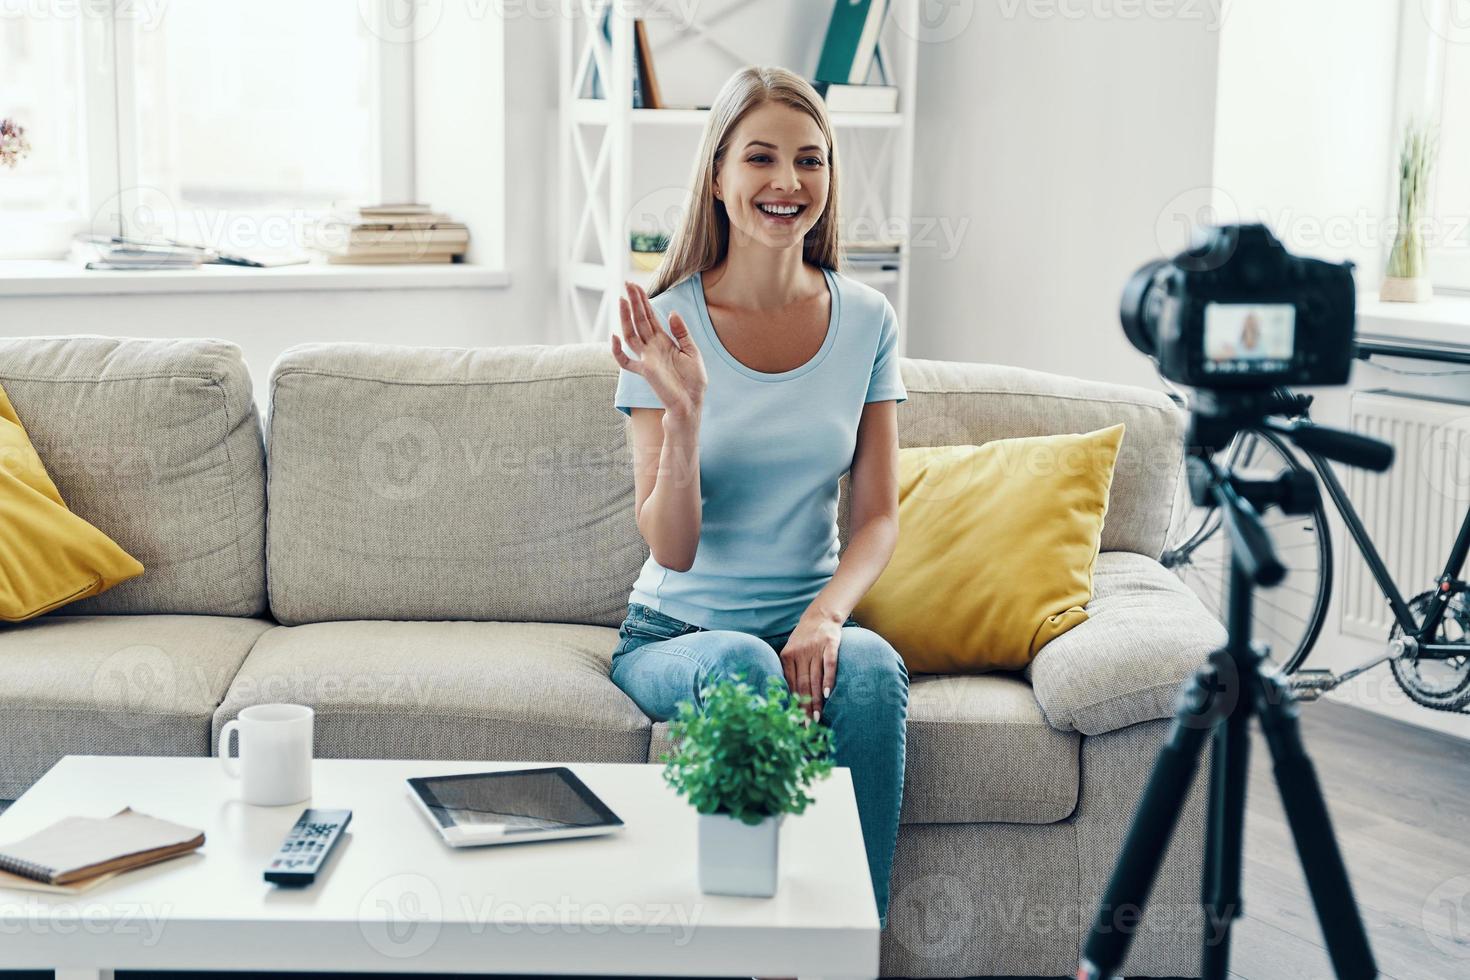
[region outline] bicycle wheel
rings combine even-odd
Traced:
[[[1318,637],[1325,618],[1332,582],[1332,552],[1325,512],[1320,501],[1309,515],[1288,515],[1274,509],[1263,514],[1263,522],[1288,573],[1281,585],[1254,593],[1255,626],[1271,648],[1273,662],[1287,675],[1299,668]],[[1200,598],[1214,616],[1224,624],[1229,580],[1229,536],[1218,507],[1196,507],[1177,546],[1166,550],[1160,561],[1174,571]],[[1240,431],[1230,445],[1216,456],[1216,463],[1248,478],[1274,478],[1284,467],[1308,471],[1279,437],[1267,430]]]

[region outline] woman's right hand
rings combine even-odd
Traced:
[[[669,330],[665,331],[644,289],[632,283],[625,283],[626,296],[619,299],[622,335],[621,341],[641,358],[637,362],[629,358],[616,333],[612,335],[612,353],[619,366],[643,377],[663,404],[666,412],[694,416],[701,410],[707,383],[707,377],[701,353],[693,342],[686,323],[677,312],[669,314]]]

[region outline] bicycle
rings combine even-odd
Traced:
[[[1221,465],[1241,472],[1284,467],[1305,472],[1304,455],[1327,492],[1309,513],[1297,516],[1283,515],[1266,526],[1290,573],[1285,583],[1256,600],[1270,611],[1258,622],[1280,640],[1285,653],[1273,659],[1300,700],[1312,700],[1388,660],[1396,682],[1414,702],[1431,709],[1461,713],[1470,705],[1470,586],[1460,578],[1470,544],[1470,508],[1433,587],[1405,600],[1336,474],[1322,456],[1292,445],[1266,429],[1243,430],[1216,456]],[[1331,501],[1395,618],[1385,649],[1343,673],[1302,668],[1322,630],[1333,583],[1333,555],[1324,501]],[[1229,568],[1220,512],[1201,507],[1174,547],[1166,549],[1160,561],[1177,573],[1219,618]],[[1359,342],[1354,356],[1364,360],[1373,355],[1426,358],[1424,352],[1391,344]],[[1276,389],[1292,406],[1289,421],[1309,426],[1312,396]],[[1187,407],[1187,396],[1164,378],[1175,402]],[[1470,364],[1470,355],[1435,355],[1435,359],[1446,359]]]

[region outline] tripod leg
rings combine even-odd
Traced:
[[[1249,700],[1241,696],[1214,732],[1210,791],[1202,893],[1205,932],[1202,959],[1202,977],[1206,980],[1226,980],[1228,973],[1231,926],[1241,909],[1241,860],[1250,745],[1248,732]]]
[[[1275,778],[1336,975],[1340,978],[1373,978],[1378,974],[1313,765],[1304,748],[1299,731],[1297,702],[1278,674],[1258,675],[1256,707],[1273,760]]]
[[[1149,780],[1141,796],[1128,832],[1085,943],[1078,978],[1110,977],[1119,969],[1133,937],[1133,929],[1117,924],[1120,914],[1132,917],[1143,909],[1193,781],[1205,737],[1211,730],[1203,712],[1211,702],[1215,674],[1213,666],[1205,666],[1190,680],[1182,693],[1170,737],[1158,755]]]

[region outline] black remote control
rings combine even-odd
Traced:
[[[277,853],[273,856],[264,873],[265,880],[279,885],[304,886],[313,883],[318,872],[323,866],[351,819],[352,810],[306,809],[302,814],[285,839]]]

